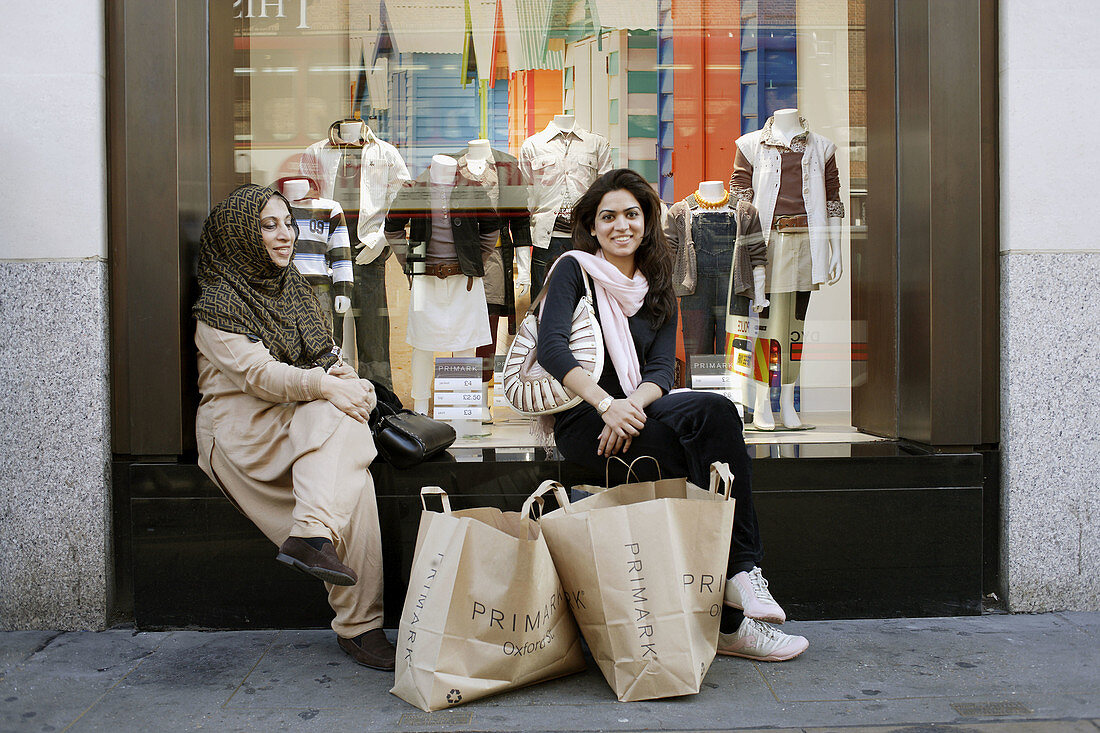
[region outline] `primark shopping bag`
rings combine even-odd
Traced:
[[[452,512],[447,494],[438,487],[424,487],[421,492],[422,504],[428,495],[439,495],[443,510],[422,512],[406,598],[400,619],[393,693],[426,712],[442,709],[504,691],[584,670],[586,666],[577,630],[539,524],[528,517],[533,504],[541,511],[542,497],[530,496],[519,513],[483,507]]]
[[[577,623],[598,666],[620,701],[634,701],[697,693],[716,652],[735,502],[728,498],[733,478],[726,464],[713,464],[709,492],[679,478],[626,484],[608,488],[583,486],[575,488],[596,493],[571,503],[563,485],[548,481],[538,488],[535,497],[553,490],[561,507],[542,516],[540,522]]]

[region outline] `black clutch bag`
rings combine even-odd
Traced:
[[[377,419],[370,421],[379,456],[398,469],[410,468],[440,453],[454,443],[456,436],[454,428],[448,424],[405,409],[396,409],[383,402],[378,402]]]

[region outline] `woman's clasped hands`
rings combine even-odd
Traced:
[[[349,366],[341,362],[329,370],[322,383],[322,393],[325,398],[344,413],[362,423],[366,423],[377,402],[374,386],[369,380],[359,379],[355,371]]]
[[[629,449],[632,439],[640,433],[646,421],[646,415],[643,408],[629,398],[613,400],[610,406],[601,416],[605,424],[599,436],[598,455],[609,456],[625,452]]]

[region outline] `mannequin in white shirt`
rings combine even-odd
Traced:
[[[530,290],[531,280],[531,264],[532,252],[531,248],[524,247],[517,250],[516,254],[518,271],[518,277],[517,281],[518,295],[522,296]],[[559,114],[554,116],[553,123],[560,129],[567,132],[571,131],[575,125],[575,119],[573,115]]]
[[[797,292],[772,292],[769,313],[767,333],[769,338],[779,342],[779,347],[790,365],[789,373],[781,374],[780,407],[780,422],[787,428],[802,428],[802,423],[794,404],[794,396],[800,370],[800,364],[790,359],[791,333],[795,320]],[[838,217],[827,217],[826,234],[829,247],[829,260],[826,283],[831,285],[839,281],[843,273],[841,250],[842,240],[842,219]],[[799,110],[794,107],[775,111],[772,121],[771,134],[782,144],[789,147],[795,137],[805,132],[801,122]],[[761,430],[773,430],[777,425],[771,409],[770,392],[766,384],[757,383],[755,393],[753,425]]]
[[[411,396],[414,402],[414,411],[423,414],[428,414],[434,363],[434,351],[412,348]],[[454,158],[444,155],[434,155],[429,168],[429,180],[433,184],[453,187],[458,163]],[[426,243],[417,248],[425,250],[417,253],[422,257],[412,265],[414,274],[424,271],[423,257],[426,253]],[[412,311],[424,310],[420,291],[413,289]],[[454,357],[475,357],[475,348],[453,352]]]
[[[556,127],[564,132],[571,132],[575,126],[575,116],[568,114],[558,114],[553,117],[553,122]]]
[[[531,215],[532,260],[531,265],[531,293],[536,294],[553,263],[562,252],[572,249],[571,231],[568,220],[574,203],[600,175],[611,170],[613,157],[609,141],[602,135],[579,128],[574,114],[556,114],[545,128],[524,140],[518,156],[521,170],[530,183],[528,207]]]
[[[307,197],[310,189],[310,182],[305,179],[295,179],[284,182],[283,189],[289,201],[293,203],[300,202]],[[333,308],[337,314],[343,314],[347,312],[350,307],[351,301],[347,296],[339,295],[334,297]]]
[[[830,259],[827,283],[831,285],[839,281],[843,273],[841,250],[842,242],[841,228],[842,224],[842,219],[838,217],[828,217],[828,232]],[[794,137],[804,132],[800,120],[799,110],[794,108],[776,110],[773,116],[772,132],[788,147]]]

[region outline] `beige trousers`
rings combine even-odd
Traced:
[[[373,479],[368,468],[377,453],[369,427],[347,416],[342,416],[335,431],[320,445],[297,456],[286,471],[272,481],[258,480],[243,471],[214,444],[211,454],[211,466],[218,482],[238,507],[275,545],[280,545],[289,537],[328,537],[333,541],[338,557],[358,574],[358,582],[352,586],[336,586],[326,583],[329,603],[336,614],[331,626],[340,637],[351,638],[383,625],[383,580],[379,521]],[[309,443],[308,439],[294,440],[296,432],[307,431],[318,422],[316,412],[337,409],[325,399],[298,405],[289,430],[291,441],[301,445]]]

